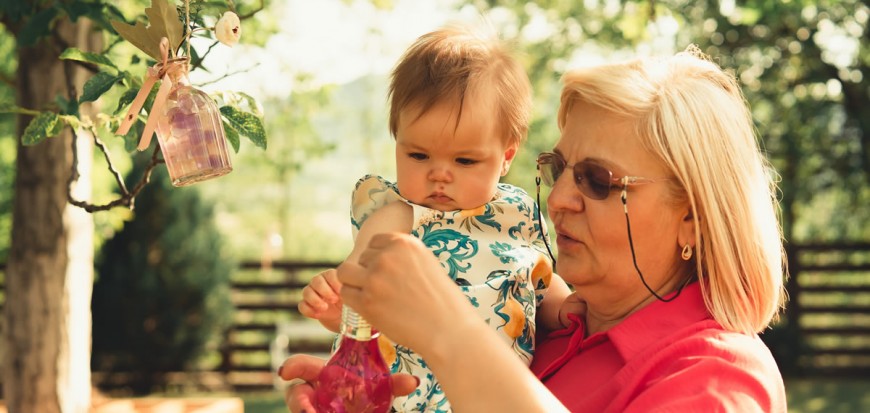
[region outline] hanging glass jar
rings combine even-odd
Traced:
[[[205,93],[191,86],[188,76],[188,58],[168,60],[165,64],[166,74],[172,85],[158,116],[156,131],[161,149],[173,186],[184,186],[224,175],[232,171],[232,167],[220,113],[214,100]]]

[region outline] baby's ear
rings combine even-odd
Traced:
[[[504,155],[504,159],[500,175],[504,176],[508,173],[512,161],[515,157],[517,153],[518,147],[518,143],[511,143],[506,149]]]
[[[513,160],[517,153],[518,149],[518,144],[516,143],[513,143],[509,144],[505,151],[505,161],[510,162]]]

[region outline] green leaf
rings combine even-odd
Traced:
[[[235,107],[239,110],[251,113],[260,118],[263,116],[261,107],[255,99],[247,93],[235,91],[220,91],[211,95],[218,101],[219,106],[230,106]]]
[[[68,115],[79,116],[79,107],[78,102],[68,100],[61,95],[56,95],[55,101],[59,108],[61,114]]]
[[[183,37],[183,27],[174,4],[170,4],[165,0],[152,0],[152,6],[145,9],[149,24],[147,26],[139,21],[135,26],[119,21],[112,21],[112,27],[118,31],[119,35],[156,60],[161,62],[160,44],[161,38],[168,37],[170,45],[170,55],[175,56],[174,50],[180,44]]]
[[[112,61],[106,57],[98,54],[83,51],[77,48],[72,47],[66,49],[59,57],[60,59],[80,61],[114,69],[117,71],[118,69]]]
[[[41,112],[39,115],[32,119],[30,123],[26,128],[21,138],[23,145],[27,146],[34,145],[41,142],[47,138],[57,135],[63,127],[62,123],[58,122],[59,118],[57,114],[53,112]],[[60,128],[56,125],[61,124]]]
[[[89,3],[78,1],[69,3],[67,2],[60,2],[59,6],[69,17],[72,22],[76,23],[77,19],[82,16],[90,13],[92,8],[98,8],[98,10],[102,10],[98,3]]]
[[[257,146],[266,150],[267,144],[265,130],[262,119],[251,113],[242,111],[233,106],[221,106],[220,111],[229,124],[239,132],[239,134],[245,136]]]
[[[33,46],[39,38],[48,35],[51,30],[51,22],[59,15],[59,10],[53,7],[50,7],[39,12],[29,19],[23,28],[18,34],[17,38],[19,47],[24,47]]]
[[[103,72],[99,72],[84,84],[82,95],[79,101],[81,103],[90,101],[94,101],[110,89],[115,83],[124,77],[120,75],[113,75]]]
[[[144,122],[136,121],[129,130],[127,134],[123,137],[125,145],[125,149],[128,153],[132,153],[137,152],[137,147],[142,134],[144,129]]]
[[[131,104],[137,95],[139,90],[135,88],[131,88],[125,91],[119,99],[117,107],[114,112],[115,116],[116,115],[120,114],[127,106]]]
[[[226,138],[234,149],[235,153],[238,153],[240,146],[240,139],[238,131],[225,120],[222,121],[224,128]]]

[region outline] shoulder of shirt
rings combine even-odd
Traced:
[[[726,359],[732,362],[757,363],[765,364],[774,362],[769,349],[756,334],[747,334],[726,330],[717,322],[713,320],[706,320],[688,327],[681,332],[674,334],[669,344],[662,349],[666,352],[674,354],[677,358],[694,357],[714,357]]]

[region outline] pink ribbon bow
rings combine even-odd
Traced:
[[[169,51],[169,40],[164,36],[160,43],[160,49],[163,60],[148,69],[141,88],[132,103],[119,127],[116,132],[117,135],[125,135],[135,121],[137,115],[140,111],[155,82],[161,79],[161,84],[151,109],[148,114],[146,124],[137,147],[139,151],[147,149],[150,143],[159,118],[154,114],[161,113],[172,85],[172,81],[168,73],[181,67],[180,63],[185,62],[188,58],[168,59]]]

